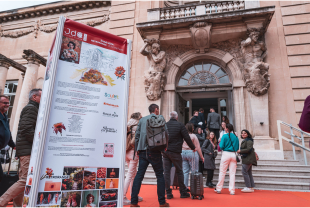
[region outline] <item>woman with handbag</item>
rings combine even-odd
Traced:
[[[204,167],[207,171],[207,177],[206,186],[210,187],[208,188],[212,188],[217,185],[212,183],[214,171],[216,169],[215,164],[215,159],[217,155],[217,150],[216,152],[215,148],[217,144],[216,142],[217,142],[214,132],[210,132],[209,136],[207,138],[203,144],[201,149],[204,154]]]
[[[195,134],[199,141],[200,146],[201,148],[203,144],[206,139],[205,133],[203,133],[203,129],[202,131],[201,127],[199,127],[194,130],[194,134]],[[200,171],[203,175],[204,165],[202,161],[200,157],[199,162],[199,173]],[[202,153],[203,155],[203,152]]]
[[[132,183],[134,179],[137,172],[137,167],[139,159],[138,155],[136,154],[133,160],[134,152],[135,138],[135,134],[139,121],[142,117],[141,112],[137,112],[132,114],[130,119],[127,124],[127,130],[126,151],[126,157],[125,159],[128,167],[128,171],[126,175],[124,189],[124,202],[123,200],[124,205],[130,205],[131,201],[127,199],[126,195],[129,187]],[[138,200],[141,201],[144,199],[142,197],[138,196]]]
[[[236,152],[241,154],[242,162],[242,175],[243,175],[246,187],[240,191],[247,193],[251,193],[254,192],[254,186],[255,188],[254,180],[252,174],[252,165],[258,166],[257,165],[257,161],[255,152],[253,146],[254,142],[252,136],[248,130],[245,129],[241,131],[241,136],[243,140],[241,143],[241,147],[239,148],[241,149]]]
[[[231,124],[226,124],[226,126],[225,130],[227,134],[224,134],[219,145],[220,145],[220,149],[223,151],[222,154],[220,165],[220,170],[218,183],[215,190],[216,193],[220,194],[224,183],[226,172],[229,165],[229,177],[230,175],[229,184],[229,190],[231,195],[235,195],[235,176],[236,172],[237,164],[240,160],[237,155],[237,150],[239,150],[239,140],[237,136],[235,135],[233,125]]]

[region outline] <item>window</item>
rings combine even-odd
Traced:
[[[4,95],[8,96],[10,101],[10,105],[8,111],[7,110],[8,120],[10,120],[11,116],[14,103],[16,93],[17,89],[18,81],[7,81],[5,85],[4,94]]]
[[[197,85],[218,84],[226,84],[230,83],[230,81],[228,75],[224,69],[219,66],[216,65],[211,63],[207,63],[203,61],[201,61],[195,63],[186,70],[182,75],[179,81],[178,85],[181,86],[193,86]]]

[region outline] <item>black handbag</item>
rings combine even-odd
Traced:
[[[3,148],[4,149],[1,149],[0,155],[1,153],[0,158],[0,160],[1,164],[6,163],[10,163],[11,159],[9,155],[9,152]]]
[[[230,137],[230,132],[229,135],[228,135],[233,149],[236,155],[236,159],[237,163],[240,162],[240,158],[238,157],[237,153],[234,148],[233,144]]]
[[[20,164],[18,164],[18,170],[16,171],[10,171],[11,163],[10,161],[8,171],[3,174],[2,179],[0,183],[0,196],[2,196],[13,184],[19,180],[19,177],[18,173],[19,173]],[[11,159],[12,157],[13,149],[11,153]]]

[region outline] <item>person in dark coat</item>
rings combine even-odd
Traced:
[[[206,133],[205,129],[206,131],[206,124],[204,114],[204,110],[205,109],[201,108],[200,107],[198,115],[198,119],[199,123],[201,122],[202,123],[201,127],[204,133]]]
[[[10,105],[9,97],[8,97],[4,95],[0,95],[0,149],[2,149],[6,147],[8,145],[13,148],[15,149],[15,144],[12,139],[8,118],[5,112],[7,112]],[[3,174],[2,166],[0,163],[0,182],[1,182]]]
[[[196,127],[201,127],[202,125],[199,121],[198,115],[198,111],[194,111],[193,117],[190,119],[189,123],[192,123],[194,125],[194,129],[198,128]]]
[[[210,132],[214,132],[217,139],[219,138],[219,131],[221,124],[221,118],[219,114],[215,112],[214,108],[210,108],[210,113],[208,114],[207,121],[207,125]]]
[[[310,133],[310,94],[306,99],[304,103],[304,106],[301,117],[300,118],[299,124],[298,125],[300,129],[306,132]]]
[[[173,198],[172,191],[170,187],[170,174],[172,163],[175,167],[176,171],[176,175],[178,179],[179,190],[181,195],[180,198],[187,198],[191,196],[187,192],[187,188],[184,183],[184,177],[182,165],[183,162],[181,154],[182,152],[182,145],[184,140],[192,150],[195,150],[195,146],[192,141],[183,123],[177,122],[178,116],[177,112],[173,111],[170,114],[170,120],[166,124],[168,131],[169,135],[168,146],[166,151],[162,152],[163,158],[164,171],[165,183],[165,187],[167,195],[167,199]]]
[[[6,207],[8,203],[13,199],[16,206],[22,207],[22,202],[23,198],[19,196],[24,193],[28,171],[33,140],[35,131],[38,112],[41,95],[41,89],[32,89],[29,94],[29,103],[22,109],[19,122],[16,141],[16,156],[19,157],[20,161],[19,180],[10,187],[0,198],[0,207]]]
[[[217,142],[214,132],[210,132],[209,136],[207,138],[203,144],[201,149],[204,154],[204,167],[207,171],[207,177],[206,186],[210,187],[208,188],[212,188],[217,185],[212,183],[214,172],[214,171],[216,168],[215,163],[215,159],[217,155],[217,151],[215,149]]]
[[[252,167],[253,165],[257,166],[256,154],[255,153],[253,146],[254,142],[252,136],[249,131],[245,129],[241,131],[241,136],[243,140],[241,143],[240,150],[237,151],[237,153],[241,154],[242,160],[242,175],[243,175],[246,186],[245,188],[240,191],[248,193],[254,192],[254,188],[255,186],[253,177],[252,172]]]
[[[204,142],[206,139],[205,132],[204,134],[202,130],[199,126],[198,128],[196,128],[194,132],[198,139],[199,141],[200,147],[201,149]],[[199,173],[200,171],[203,175],[204,165],[202,161],[200,157],[199,159]]]

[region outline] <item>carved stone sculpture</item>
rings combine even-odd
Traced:
[[[146,85],[145,89],[147,97],[149,100],[154,101],[159,99],[164,89],[165,80],[166,76],[163,73],[166,67],[167,62],[166,59],[166,54],[164,51],[160,51],[160,44],[159,40],[153,39],[145,39],[144,41],[145,43],[142,48],[141,47],[140,53],[148,58],[149,64],[149,69],[146,75],[145,76],[145,80],[144,84]]]
[[[212,24],[204,22],[197,22],[190,28],[193,45],[196,50],[197,53],[204,53],[208,51],[210,47],[211,40],[211,30]]]
[[[269,86],[270,88],[268,69],[269,71],[269,65],[263,62],[264,57],[265,58],[267,50],[264,42],[259,40],[260,30],[255,28],[248,29],[249,36],[247,39],[241,42],[241,49],[243,57],[244,65],[243,63],[244,68],[243,73],[247,90],[257,96],[267,93]]]

